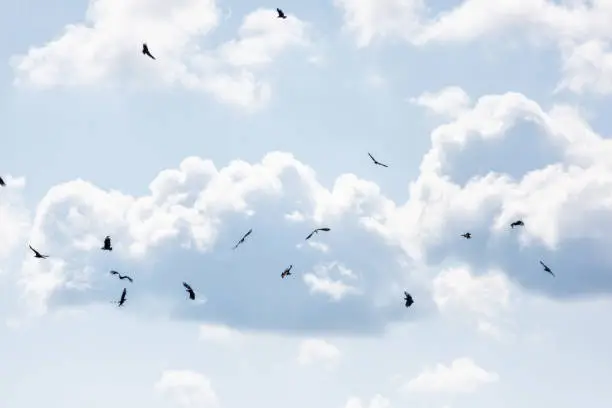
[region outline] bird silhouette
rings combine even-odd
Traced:
[[[142,48],[142,54],[143,54],[149,57],[154,60],[156,59],[150,52],[147,44],[145,43],[143,43]]]
[[[516,227],[520,226],[524,226],[524,222],[522,220],[518,220],[513,222],[510,224],[510,226],[513,230]]]
[[[388,165],[382,163],[376,160],[372,155],[373,154],[368,153],[369,156],[375,165],[378,165],[384,167],[388,167]]]
[[[127,289],[125,287],[122,292],[122,294],[120,299],[117,303],[119,308],[123,306],[127,299],[126,297],[127,293]]]
[[[133,280],[130,276],[126,275],[122,275],[118,272],[114,270],[111,270],[110,273],[112,275],[117,275],[120,280],[122,280],[126,279],[130,282],[133,282]]]
[[[281,278],[283,279],[288,276],[293,274],[290,272],[292,268],[292,265],[291,265],[285,269],[281,274]]]
[[[189,299],[194,300],[195,300],[195,293],[191,287],[190,285],[185,282],[183,282],[183,286],[185,287],[186,291],[189,295]]]
[[[469,232],[467,232],[461,235],[461,236],[467,239],[471,239],[471,233]]]
[[[276,10],[278,14],[277,18],[285,19],[287,18],[283,11],[279,8],[276,9]]]
[[[541,261],[539,261],[543,268],[545,272],[549,273],[550,274],[554,277],[555,277],[555,275],[549,267],[540,260]]]
[[[233,248],[234,249],[235,249],[240,245],[245,242],[245,239],[252,233],[252,229],[248,229],[250,230],[237,242]]]
[[[310,233],[305,239],[307,240],[311,238],[315,233],[316,235],[319,231],[323,231],[327,232],[330,231],[330,228],[325,227],[323,228],[317,228]]]
[[[30,245],[29,244],[29,248],[34,252],[34,257],[37,258],[45,259],[48,258],[48,255],[43,255],[38,251],[35,249]]]
[[[6,186],[6,184],[2,177],[0,177],[0,186]]]
[[[413,298],[408,292],[404,291],[405,299],[404,297],[405,303],[405,307],[410,307],[414,302]]]
[[[112,251],[111,240],[110,236],[106,236],[104,240],[103,247],[101,247],[101,250]]]

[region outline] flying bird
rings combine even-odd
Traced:
[[[34,257],[37,258],[45,259],[48,258],[48,255],[43,255],[35,249],[30,245],[29,244],[29,248],[34,252]]]
[[[6,186],[6,184],[4,180],[3,181],[2,177],[0,177],[0,186]]]
[[[287,18],[283,11],[279,8],[276,9],[276,10],[278,14],[277,18],[285,19]]]
[[[125,287],[122,292],[122,294],[120,300],[117,302],[118,306],[119,307],[123,306],[126,300],[127,290]]]
[[[235,249],[240,245],[245,242],[245,239],[252,233],[252,229],[248,229],[250,230],[236,243],[236,245],[232,248]]]
[[[388,165],[382,163],[377,161],[369,152],[368,154],[369,156],[375,165],[383,166],[384,167],[388,167]]]
[[[544,271],[550,274],[554,277],[555,277],[555,275],[549,267],[541,261],[540,262],[540,263],[544,269]]]
[[[112,251],[111,240],[110,236],[106,236],[104,240],[104,243],[102,248],[101,246],[101,250]]]
[[[117,275],[120,280],[126,279],[130,282],[133,282],[133,279],[127,275],[121,275],[119,272],[112,270],[110,272],[111,275]]]
[[[414,302],[413,298],[408,292],[404,291],[405,299],[404,297],[405,303],[405,307],[410,307]]]
[[[189,299],[194,300],[195,300],[195,293],[191,287],[190,285],[185,282],[183,282],[183,286],[185,287],[186,291],[189,295]]]
[[[150,52],[146,43],[143,43],[142,48],[142,54],[143,54],[149,57],[154,60],[156,59]]]
[[[461,236],[467,239],[471,239],[471,234],[472,233],[468,232],[461,235]]]
[[[291,274],[292,265],[291,265],[285,269],[281,274],[281,278],[283,279]]]
[[[319,231],[323,231],[327,232],[330,231],[330,228],[325,227],[323,228],[317,228],[310,233],[305,239],[307,240],[311,238],[315,233],[316,235]]]
[[[513,230],[516,227],[520,226],[524,226],[524,222],[522,220],[518,220],[513,222],[510,224],[510,226]]]

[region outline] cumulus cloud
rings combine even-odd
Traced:
[[[225,344],[229,344],[234,343],[241,340],[243,336],[241,332],[225,325],[217,324],[202,324],[199,328],[199,339],[205,341],[214,343]]]
[[[368,403],[363,401],[360,397],[350,397],[345,404],[345,408],[389,408],[391,405],[390,400],[386,398],[379,394],[377,394]]]
[[[291,14],[283,22],[277,19],[273,9],[258,9],[245,16],[239,29],[237,38],[223,43],[212,49],[204,50],[202,45],[206,36],[219,26],[221,12],[215,0],[184,0],[164,4],[151,0],[127,0],[119,5],[111,0],[91,0],[83,22],[66,26],[61,34],[44,45],[31,48],[26,54],[13,57],[12,63],[16,76],[16,83],[43,88],[62,86],[95,86],[122,83],[149,87],[153,84],[184,87],[191,90],[209,92],[221,101],[256,110],[270,99],[270,85],[258,78],[258,73],[284,51],[292,47],[308,45],[307,24]],[[151,61],[140,54],[141,42],[147,42],[157,61]]]
[[[303,280],[309,288],[310,292],[314,294],[319,293],[327,295],[332,301],[339,301],[348,295],[360,293],[359,289],[347,282],[358,279],[354,273],[343,265],[337,262],[332,262],[327,264],[317,265],[312,273],[308,273],[303,276]],[[337,279],[331,278],[332,272],[336,272]]]
[[[300,365],[310,365],[318,363],[324,364],[325,366],[330,367],[337,363],[341,356],[340,350],[332,344],[324,340],[318,339],[306,339],[301,342],[299,348],[297,360]]]
[[[560,2],[552,0],[522,0],[491,2],[484,0],[464,0],[450,9],[446,9],[430,16],[423,0],[408,0],[362,1],[336,0],[335,4],[343,13],[345,30],[354,34],[358,46],[366,46],[378,39],[402,39],[416,46],[421,46],[433,43],[462,43],[482,39],[509,32],[523,34],[527,39],[552,42],[559,50],[563,59],[563,72],[565,76],[557,89],[568,89],[574,92],[591,92],[608,94],[612,92],[612,80],[610,42],[612,30],[607,22],[612,18],[612,9],[608,2],[583,0]]]
[[[183,408],[218,408],[220,405],[219,400],[208,378],[201,374],[193,371],[185,370],[168,370],[163,373],[161,377],[155,385],[155,389],[161,394],[168,397],[178,405]]]
[[[497,382],[500,376],[496,373],[487,371],[479,366],[469,358],[461,358],[454,360],[448,367],[442,364],[438,364],[432,368],[427,368],[420,374],[416,377],[410,380],[402,387],[404,391],[418,393],[450,393],[454,394],[465,393],[472,393],[482,386],[491,383]]]

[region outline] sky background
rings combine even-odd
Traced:
[[[612,1],[482,0],[321,0],[273,4],[250,1],[180,0],[75,1],[70,4],[7,0],[0,7],[0,172],[7,185],[0,190],[0,408],[62,407],[235,408],[250,406],[310,408],[484,408],[604,406],[611,398],[611,362],[612,256],[609,251],[612,226],[612,123],[606,114],[612,89]],[[230,248],[251,227],[254,232],[236,252]],[[113,306],[125,286],[129,294],[124,309]],[[113,236],[113,252],[99,250],[105,235]],[[45,260],[33,259],[28,243],[51,257]],[[189,302],[182,281],[191,283],[198,299]],[[108,273],[112,268],[135,278],[131,284]],[[311,229],[324,226],[332,230],[304,241]],[[403,290],[414,295],[414,306],[404,308]],[[156,61],[139,53],[145,40]],[[283,280],[279,274],[292,263],[294,274]],[[540,259],[553,269],[555,278],[542,271]],[[515,219],[524,219],[525,228],[509,229]],[[373,166],[367,152],[390,167]],[[286,11],[287,20],[276,19],[276,6]],[[471,241],[459,236],[470,230]]]

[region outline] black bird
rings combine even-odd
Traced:
[[[195,293],[191,287],[190,285],[185,282],[183,282],[183,286],[185,287],[186,291],[189,295],[189,299],[194,300],[195,300]]]
[[[154,60],[156,59],[150,52],[146,43],[143,43],[142,48],[142,53],[147,56]]]
[[[292,264],[289,267],[284,270],[281,274],[281,278],[283,279],[287,276],[291,275]]]
[[[48,255],[43,255],[35,249],[30,245],[29,244],[29,248],[33,251],[35,255],[34,256],[35,258],[39,258],[44,259],[48,258]]]
[[[112,270],[110,272],[111,275],[117,275],[120,280],[126,279],[130,282],[133,282],[133,279],[127,275],[121,275],[119,272]]]
[[[554,277],[555,277],[555,275],[549,267],[541,261],[540,262],[540,263],[543,267],[545,272],[549,273],[550,274]]]
[[[388,165],[382,163],[377,161],[369,152],[368,154],[369,156],[375,165],[383,166],[384,167],[388,167]]]
[[[120,300],[118,302],[118,307],[119,307],[123,306],[126,300],[127,290],[125,287],[122,292],[122,294]]]
[[[287,18],[283,11],[279,8],[276,9],[278,14],[277,18],[285,19]]]
[[[2,177],[0,177],[0,186],[6,186],[6,184],[4,180],[3,181]]]
[[[461,236],[467,239],[471,239],[471,234],[472,233],[468,232],[461,235]]]
[[[524,226],[524,222],[522,220],[518,220],[513,222],[510,224],[510,226],[513,230],[516,227],[520,226]]]
[[[104,243],[102,248],[101,246],[101,250],[112,251],[111,240],[110,236],[106,236],[104,240]]]
[[[249,230],[236,244],[233,248],[234,249],[236,249],[240,244],[244,243],[246,238],[252,233],[252,229],[249,229]]]
[[[311,238],[315,233],[316,235],[319,231],[323,231],[327,232],[330,231],[330,228],[325,227],[323,228],[317,228],[310,233],[305,239],[307,240]]]
[[[405,307],[410,307],[414,302],[413,298],[408,292],[404,291],[405,299]]]

